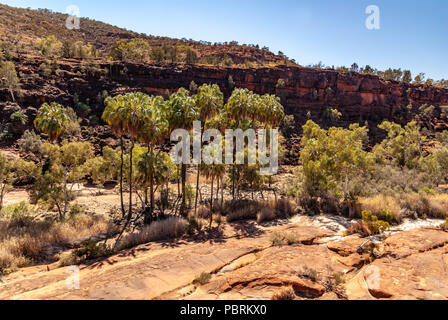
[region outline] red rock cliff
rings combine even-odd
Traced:
[[[92,102],[102,90],[107,90],[111,95],[132,90],[140,90],[152,94],[166,94],[168,89],[171,93],[181,87],[188,88],[192,80],[199,85],[206,83],[217,83],[227,96],[231,93],[233,80],[234,86],[247,88],[257,93],[279,94],[288,113],[303,117],[309,113],[317,120],[328,106],[337,107],[343,114],[345,120],[350,121],[373,119],[388,119],[396,121],[402,121],[409,116],[406,106],[413,104],[413,112],[417,112],[419,106],[424,104],[441,105],[448,105],[448,89],[418,86],[392,81],[386,81],[376,76],[356,73],[341,73],[333,71],[294,67],[286,67],[247,69],[176,65],[103,64],[93,68],[74,60],[58,60],[59,71],[50,76],[37,75],[42,59],[34,58],[20,62],[16,68],[22,73],[24,94],[20,101],[21,105],[37,107],[44,101],[56,101],[69,104],[73,101],[73,96],[76,92],[83,100],[89,98]],[[286,85],[277,88],[278,79],[284,79]],[[3,92],[4,99],[8,93]]]

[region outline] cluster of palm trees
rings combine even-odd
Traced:
[[[133,201],[134,183],[138,183],[140,188],[145,188],[145,223],[149,224],[154,220],[155,200],[155,188],[163,183],[160,177],[166,170],[167,161],[165,153],[158,151],[158,147],[169,139],[172,131],[176,129],[192,130],[194,121],[200,121],[204,125],[201,129],[201,138],[205,129],[211,128],[216,129],[223,133],[227,129],[244,129],[266,127],[278,127],[284,117],[284,111],[278,97],[271,95],[260,96],[246,89],[235,89],[226,104],[223,95],[218,85],[204,84],[198,88],[196,93],[192,94],[187,90],[182,88],[170,95],[168,99],[158,96],[150,96],[140,92],[131,93],[105,98],[105,108],[102,118],[110,127],[112,131],[120,140],[121,161],[119,170],[120,184],[121,210],[124,216],[130,221],[133,215]],[[67,119],[62,106],[55,104],[43,104],[35,123],[36,128],[48,134],[50,141],[55,142],[64,129]],[[197,165],[197,179],[195,203],[195,213],[197,210],[200,175],[203,174],[211,183],[211,198],[210,205],[213,206],[214,184],[217,181],[216,196],[221,189],[221,201],[223,201],[224,179],[228,168],[221,164],[215,164],[207,165],[202,163]],[[178,169],[178,175],[180,205],[180,213],[186,216],[186,187],[187,165],[183,164]],[[128,177],[129,198],[128,211],[125,207],[123,192],[125,156],[126,148],[129,155]],[[145,154],[139,158],[137,166],[140,174],[138,179],[134,179],[133,164],[136,160],[132,158],[134,149],[137,145],[144,148]],[[235,199],[235,175],[233,171],[232,195]],[[129,145],[127,149],[124,144]]]

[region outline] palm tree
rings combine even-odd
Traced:
[[[228,118],[232,119],[234,121],[233,125],[234,129],[239,129],[244,119],[245,120],[249,120],[255,121],[259,115],[259,109],[260,101],[259,96],[255,95],[254,93],[247,89],[242,89],[237,88],[233,92],[227,103],[224,107],[225,112]],[[233,200],[235,200],[236,182],[236,169],[235,164],[232,169],[232,194]],[[236,149],[233,149],[234,159],[236,154]]]
[[[145,170],[146,174],[146,182],[150,189],[150,205],[149,210],[145,216],[145,224],[148,224],[152,222],[154,207],[154,186],[155,180],[158,176],[156,169],[160,167],[159,158],[154,151],[154,146],[159,143],[163,142],[168,135],[169,124],[168,119],[167,104],[162,97],[158,96],[159,97],[150,97],[148,104],[142,105],[141,112],[141,118],[143,123],[138,136],[138,140],[147,146],[147,152],[140,164],[140,168]],[[148,205],[147,188],[145,191],[145,205]]]
[[[204,123],[211,118],[217,115],[219,111],[223,108],[224,102],[224,96],[220,89],[218,85],[209,85],[205,84],[198,88],[198,92],[195,96],[196,105],[199,111],[199,120]],[[199,186],[201,167],[202,166],[198,165],[197,172],[196,190],[195,203],[195,216],[197,212],[199,190]],[[203,130],[201,126],[201,132],[200,136],[202,141]],[[212,188],[213,186],[213,179],[212,181]]]
[[[257,113],[257,120],[263,123],[272,127],[276,127],[280,126],[280,125],[283,120],[285,116],[284,109],[280,102],[280,98],[274,95],[269,95],[267,94],[260,97],[258,102],[257,109],[259,110]]]
[[[128,221],[130,221],[132,217],[132,205],[133,183],[133,152],[135,144],[140,132],[144,125],[144,109],[149,108],[150,100],[149,96],[140,92],[137,92],[106,99],[107,109],[103,115],[104,120],[110,122],[112,128],[117,129],[117,128],[121,131],[121,135],[125,134],[130,138],[131,146],[129,151],[130,155],[129,164],[129,202]]]
[[[266,95],[262,96],[255,94],[247,89],[240,89],[236,88],[233,92],[224,108],[225,117],[234,120],[233,127],[236,128],[246,129],[249,127],[256,127],[260,125],[257,122],[266,126],[278,127],[285,117],[284,109],[280,102],[280,99],[274,95]],[[234,164],[232,174],[232,190],[233,200],[235,198],[236,185],[235,187],[237,171]],[[235,156],[235,149],[234,151],[234,158]]]
[[[105,109],[102,118],[111,128],[112,131],[115,135],[120,136],[121,162],[120,163],[120,190],[121,208],[123,217],[125,216],[126,212],[124,205],[123,190],[123,178],[124,156],[124,136],[125,132],[124,127],[124,121],[121,116],[121,109],[124,108],[124,96],[117,96],[113,98],[109,97],[105,99]]]
[[[169,128],[171,132],[176,129],[180,129],[191,130],[193,126],[193,122],[199,118],[199,112],[197,108],[195,100],[189,96],[189,93],[186,89],[182,88],[175,93],[171,95],[167,104]],[[181,214],[184,215],[186,206],[186,175],[187,167],[186,163],[181,165],[182,195]]]
[[[65,130],[66,126],[70,120],[66,113],[64,108],[62,105],[55,103],[48,104],[44,103],[38,111],[38,115],[34,121],[36,129],[48,135],[49,142],[55,143],[59,137]]]

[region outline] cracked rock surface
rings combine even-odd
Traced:
[[[367,241],[357,236],[346,237],[330,228],[302,219],[294,218],[288,221],[261,226],[248,222],[224,225],[213,233],[187,238],[174,242],[152,243],[122,252],[105,260],[93,262],[80,266],[80,290],[68,290],[66,284],[68,276],[66,268],[59,268],[55,265],[26,268],[2,279],[0,283],[0,299],[201,299],[270,299],[281,287],[290,286],[294,289],[297,299],[448,299],[448,233],[436,228],[421,228],[396,233],[389,236],[379,244]],[[286,235],[293,234],[296,241],[291,245],[272,246],[272,237],[279,234]],[[193,281],[203,273],[211,274],[210,282],[192,285]]]

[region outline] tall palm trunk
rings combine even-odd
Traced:
[[[150,206],[149,211],[146,212],[144,221],[145,225],[148,225],[152,223],[154,215],[153,216],[154,210],[154,180],[152,175],[151,173],[150,182],[150,193],[149,198],[150,196]]]
[[[195,202],[195,217],[197,213],[198,201],[199,190],[200,176],[200,168],[202,160],[202,148],[201,151],[201,161],[198,165],[197,172],[196,191]],[[202,126],[201,128],[200,138],[201,144],[202,142],[203,133],[202,130]]]
[[[180,212],[182,216],[185,216],[186,206],[186,184],[187,166],[184,164],[182,164],[181,171],[181,175],[182,199],[181,209]]]
[[[232,170],[232,196],[233,200],[236,200],[236,193],[235,195],[236,187],[236,144],[236,140],[233,144],[233,160],[234,162]],[[239,123],[240,123],[239,119],[237,119],[236,124],[236,129],[240,128],[239,127]]]
[[[133,156],[134,142],[135,141],[131,140],[130,157],[129,166],[130,164],[129,177],[129,205],[128,220],[129,222],[132,218],[132,201],[133,185],[132,181],[133,173]]]
[[[124,158],[124,149],[123,136],[120,137],[121,153],[120,174],[120,192],[122,216],[124,217],[126,213],[124,204],[123,189],[123,176]]]
[[[220,178],[221,177],[217,176],[217,183],[216,194],[216,198],[215,198],[218,202],[219,197],[220,183]]]
[[[224,203],[224,187],[225,189],[224,180],[224,176],[222,176],[221,179],[221,207],[223,207]]]
[[[213,201],[214,185],[214,176],[212,176],[211,185],[211,191],[210,208],[210,228],[212,227],[213,219]]]
[[[179,167],[180,168],[178,164],[177,169],[177,184],[178,196],[178,200],[181,195],[180,184],[180,171]]]
[[[214,176],[212,176],[211,185],[211,190],[210,205],[210,209],[212,212],[213,208],[213,204],[214,190]]]
[[[197,172],[196,188],[195,203],[195,217],[197,213],[198,203],[199,192],[200,176],[200,165],[198,165]]]

